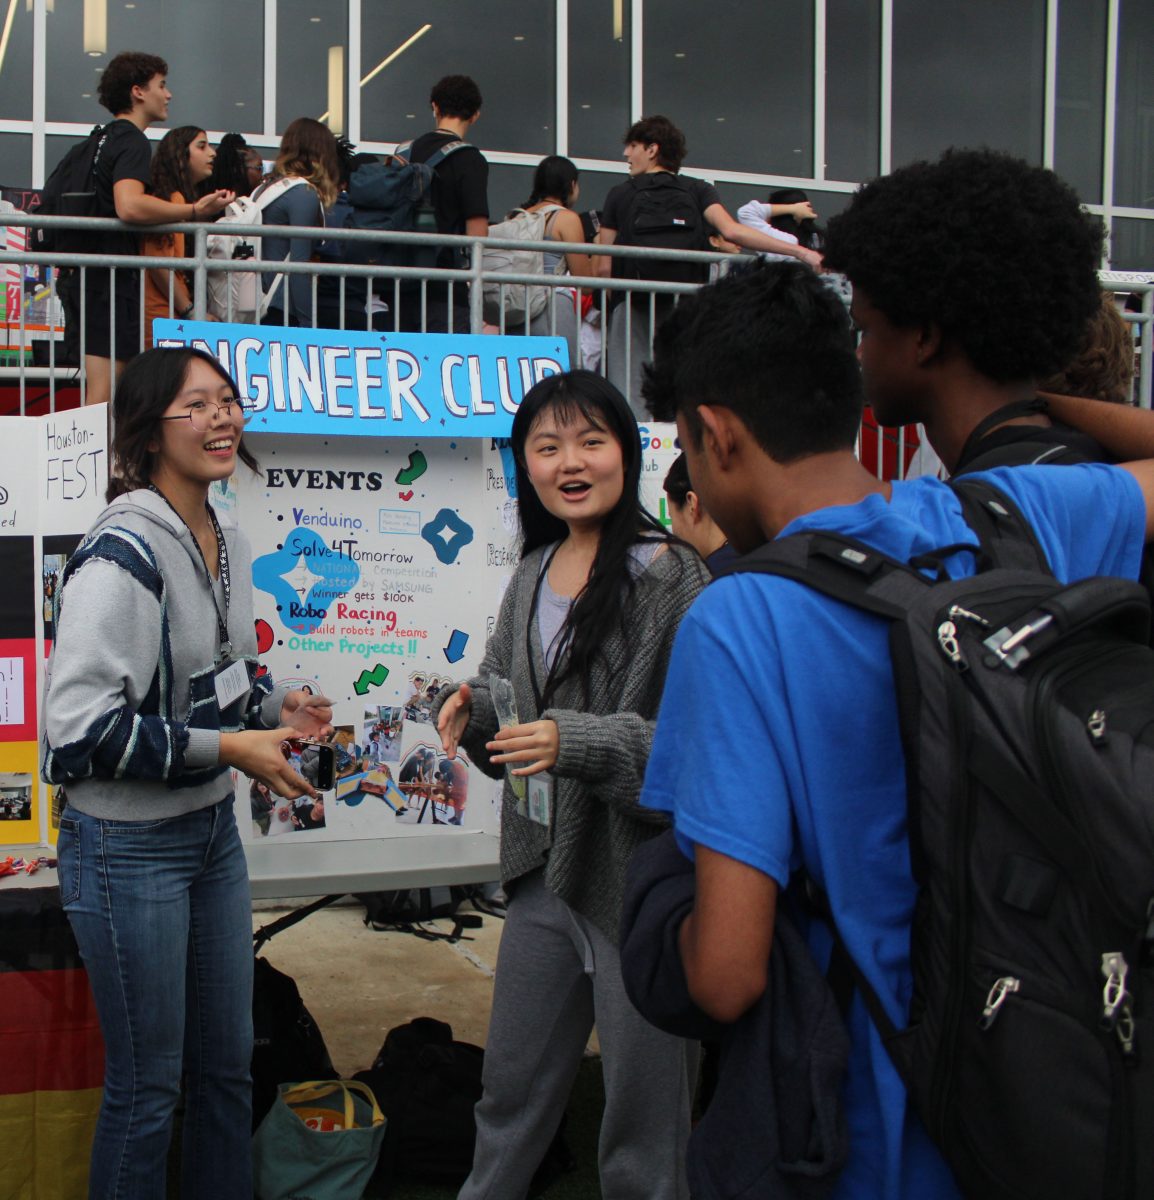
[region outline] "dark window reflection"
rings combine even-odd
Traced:
[[[0,134],[0,185],[9,188],[17,189],[30,186],[32,181],[32,140],[30,135],[14,134]]]
[[[96,98],[96,84],[103,69],[119,50],[136,49],[159,55],[169,63],[169,85],[173,94],[168,125],[198,124],[213,130],[254,130],[263,126],[263,5],[239,0],[114,0],[107,5],[107,51],[93,56],[83,51],[83,5],[77,0],[60,0],[47,16],[47,65],[46,112],[48,121],[95,123],[110,119]]]
[[[665,114],[686,132],[688,144],[687,175],[697,166],[808,177],[812,172],[813,112],[813,5],[811,0],[778,0],[773,5],[724,0],[704,9],[698,0],[664,0],[646,5],[643,111]]]
[[[1085,202],[1096,203],[1102,200],[1103,136],[1107,8],[1097,0],[1063,0],[1058,9],[1058,32],[1054,164],[1055,170],[1076,189]]]
[[[1121,7],[1118,54],[1118,87],[1116,111],[1116,163],[1114,203],[1134,207],[1154,207],[1154,8],[1148,0],[1125,0]],[[1150,255],[1145,265],[1154,264],[1154,255]]]
[[[846,181],[865,180],[878,175],[880,142],[880,53],[881,25],[880,0],[827,0],[826,143],[826,178]]]
[[[320,118],[328,112],[329,47],[336,46],[345,47],[343,130],[348,129],[348,114],[347,3],[343,0],[277,0],[276,129],[282,132],[291,121],[299,117]]]
[[[502,0],[466,5],[450,0],[397,0],[388,4],[363,4],[361,79],[377,71],[362,87],[362,138],[388,142],[407,140],[433,127],[428,98],[431,86],[445,74],[467,74],[475,79],[485,100],[473,139],[480,148],[545,155],[552,152],[555,144],[556,77],[555,8],[551,3],[524,4]],[[394,53],[396,57],[386,66],[380,65]]]
[[[1110,265],[1114,270],[1154,271],[1154,220],[1115,218],[1113,222],[1110,246]]]
[[[32,119],[33,13],[26,10],[26,5],[18,0],[12,9],[5,5],[4,16],[12,18],[7,45],[0,63],[0,113],[8,120]]]
[[[592,158],[614,158],[620,152],[622,135],[630,125],[631,4],[626,0],[583,0],[569,6],[569,149],[571,155]]]
[[[895,166],[919,159],[936,159],[948,146],[990,146],[1040,164],[1042,158],[1045,36],[1045,0],[1019,0],[1011,5],[996,0],[895,0],[893,50],[893,162]]]

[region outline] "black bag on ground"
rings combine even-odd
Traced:
[[[911,860],[919,891],[912,932],[913,994],[907,1028],[895,1029],[856,966],[848,964],[916,1108],[967,1195],[985,1200],[1140,1200],[1154,1196],[1154,1159],[1147,1140],[1154,1123],[1154,657],[1149,642],[1150,604],[1140,584],[1095,577],[1066,586],[1054,579],[1031,530],[1011,500],[980,479],[955,482],[969,526],[980,536],[979,574],[963,580],[931,579],[920,572],[961,549],[950,546],[906,566],[857,541],[822,532],[805,532],[769,543],[729,569],[780,574],[891,621],[892,658],[907,770]]]
[[[276,969],[265,958],[257,957],[254,964],[253,1017],[254,1046],[252,1064],[253,1096],[253,1130],[257,1127],[276,1099],[278,1084],[308,1080],[329,1080],[337,1077],[322,1034],[304,1003],[294,979]]]
[[[473,1108],[481,1097],[484,1052],[480,1047],[453,1039],[451,1025],[434,1019],[424,1016],[390,1030],[372,1067],[353,1076],[371,1088],[388,1123],[374,1179],[386,1196],[394,1181],[407,1180],[459,1187],[471,1171],[476,1135]],[[529,1194],[535,1195],[559,1174],[573,1168],[573,1160],[564,1139],[564,1119],[536,1174]]]
[[[106,127],[95,126],[87,138],[71,147],[49,177],[42,190],[36,215],[99,217],[93,174],[106,135]],[[40,228],[35,231],[35,250],[67,253],[83,253],[92,249],[84,231]]]
[[[464,889],[448,886],[437,886],[429,888],[403,889],[356,894],[355,898],[366,905],[365,924],[377,930],[396,928],[452,915],[464,898]]]
[[[471,1168],[476,1133],[473,1109],[482,1092],[483,1049],[468,1043],[454,1041],[450,1025],[424,1016],[390,1030],[371,1069],[357,1073],[354,1078],[371,1087],[388,1122],[376,1178],[389,1185],[397,1178],[456,1185],[464,1181]]]

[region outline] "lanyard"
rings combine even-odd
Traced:
[[[537,619],[541,587],[560,544],[554,546],[546,558],[539,572],[532,596],[529,619],[526,632],[526,653],[532,690],[536,704],[536,714],[539,719],[543,703],[543,697],[536,669],[532,644],[532,631]],[[557,654],[546,678],[546,687],[552,678],[556,667],[564,649],[567,638],[563,636]],[[542,658],[545,659],[546,647],[542,644]]]
[[[148,488],[164,500],[185,526],[197,549],[205,574],[218,625],[218,651],[221,661],[226,660],[231,656],[232,650],[227,624],[231,593],[231,586],[228,553],[224,537],[213,508],[207,501],[205,505],[217,542],[219,575],[224,598],[224,609],[223,614],[217,601],[212,577],[200,545],[187,522],[161,490],[150,482]]]

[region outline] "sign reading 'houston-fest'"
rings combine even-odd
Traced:
[[[233,374],[250,409],[249,426],[254,432],[395,437],[508,437],[512,419],[525,393],[545,376],[562,372],[568,365],[566,344],[553,338],[389,333],[282,328],[160,319],[153,324],[156,343],[161,346],[193,345],[217,357]]]

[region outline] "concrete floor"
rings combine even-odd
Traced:
[[[493,973],[496,966],[503,920],[484,915],[481,929],[467,931],[471,939],[452,944],[442,941],[427,941],[409,934],[376,931],[363,924],[364,907],[350,900],[315,913],[271,939],[260,952],[275,968],[292,976],[324,1037],[335,1067],[344,1078],[371,1065],[389,1029],[422,1015],[449,1022],[457,1039],[485,1046],[490,1012]],[[254,930],[268,924],[305,901],[254,905]],[[428,926],[449,933],[451,920],[431,921]],[[596,1053],[595,1035],[590,1050]]]

